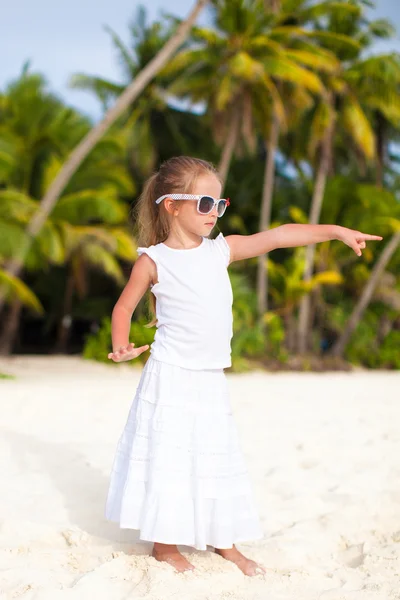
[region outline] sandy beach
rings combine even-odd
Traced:
[[[1,435],[0,440],[0,599],[47,600],[122,600],[128,599],[165,600],[169,598],[199,600],[400,600],[400,372],[364,372],[322,374],[253,372],[248,374],[228,374],[232,405],[263,525],[265,537],[261,541],[238,544],[239,550],[266,566],[266,576],[245,577],[237,567],[210,551],[201,552],[180,545],[197,570],[177,575],[173,568],[150,557],[151,544],[138,541],[136,532],[122,529],[104,520],[104,504],[114,452],[140,377],[141,367],[102,365],[75,357],[13,357],[0,360],[0,371],[16,375],[16,380],[0,380]]]

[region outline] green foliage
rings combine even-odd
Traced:
[[[352,336],[345,352],[345,358],[353,364],[375,369],[379,368],[394,369],[400,369],[400,332],[397,312],[393,310],[389,311],[385,305],[374,303],[366,312],[362,320]],[[330,311],[330,322],[340,332],[344,326],[348,317],[350,305],[338,305]],[[389,331],[382,336],[380,332],[381,326],[384,321]]]
[[[399,350],[400,346],[400,330],[395,331],[391,331],[384,339],[378,351],[379,361],[379,367],[381,368],[400,369],[400,354]]]
[[[262,324],[257,319],[257,297],[251,284],[244,274],[233,272],[230,275],[234,298],[233,309],[234,323],[233,327],[232,350],[232,369],[236,371],[242,371],[247,369],[251,363],[249,359],[256,360],[265,360],[270,357],[284,362],[286,356],[283,345],[285,335],[281,319],[276,315],[270,315],[266,316],[267,330],[267,335]]]
[[[178,154],[196,155],[218,164],[231,127],[233,111],[239,110],[240,122],[226,193],[233,201],[222,222],[224,234],[249,235],[258,231],[266,149],[273,114],[280,122],[279,151],[276,155],[272,223],[308,223],[310,203],[322,141],[329,125],[334,123],[333,158],[328,175],[320,222],[337,224],[384,236],[386,240],[400,228],[399,160],[394,157],[400,122],[400,55],[371,55],[372,40],[392,34],[390,24],[383,20],[369,21],[366,12],[368,0],[337,1],[289,0],[213,0],[210,24],[193,27],[191,37],[96,145],[71,179],[33,245],[20,280],[7,275],[7,261],[16,257],[27,238],[26,228],[38,208],[39,202],[72,151],[93,125],[88,118],[71,108],[49,90],[46,79],[26,69],[0,93],[0,283],[7,291],[7,300],[22,299],[29,320],[33,311],[44,314],[47,330],[55,329],[65,310],[75,320],[103,319],[98,333],[86,337],[84,356],[112,364],[106,356],[111,348],[111,323],[108,314],[137,256],[137,244],[128,226],[130,202],[138,197],[145,177],[162,161]],[[316,246],[316,272],[307,285],[303,280],[305,248],[276,250],[267,260],[271,308],[260,323],[257,314],[256,259],[234,264],[230,271],[234,297],[233,370],[245,370],[258,361],[288,359],[285,343],[297,326],[297,308],[304,294],[312,294],[315,311],[314,328],[311,334],[316,349],[326,332],[340,334],[384,246],[371,242],[358,260],[345,244],[333,240]],[[179,23],[176,18],[164,16],[151,23],[141,7],[129,27],[129,44],[107,27],[121,67],[121,84],[96,76],[76,74],[70,84],[94,94],[106,111],[162,47]],[[387,283],[379,289],[345,351],[347,360],[370,367],[399,368],[399,333],[395,315],[389,333],[383,324],[398,300],[400,253],[397,249],[386,269]],[[140,317],[131,326],[131,339],[139,346],[153,342],[155,329],[146,328],[147,319]],[[382,186],[376,186],[378,159],[383,173]],[[69,308],[63,294],[72,280]],[[138,358],[144,363],[149,352]],[[193,112],[190,103],[200,103]]]
[[[255,356],[265,350],[265,343],[262,336],[261,331],[256,322],[256,298],[248,279],[244,274],[232,272],[230,276],[234,299],[233,308],[233,328],[232,351],[232,360],[237,359],[243,355],[251,356]]]
[[[87,335],[83,351],[83,357],[89,359],[115,365],[118,364],[108,359],[108,353],[112,352],[111,321],[110,317],[104,317],[101,322],[101,325],[96,333]],[[129,341],[135,343],[135,347],[140,347],[148,344],[150,346],[154,339],[155,328],[146,328],[147,319],[141,318],[131,323]],[[144,364],[150,355],[150,348],[135,359],[126,363],[127,364],[136,365],[138,362]]]
[[[39,299],[20,278],[18,278],[8,273],[0,268],[0,284],[1,290],[5,292],[6,298],[18,298],[22,303],[22,304],[39,314],[43,313],[43,307]]]
[[[370,313],[363,318],[363,319],[353,336],[345,352],[345,356],[351,363],[361,365],[370,368],[377,368],[400,369],[400,364],[399,349],[400,331],[391,331],[383,340],[379,345],[377,338],[377,328],[379,320],[376,314]]]
[[[284,340],[285,334],[281,318],[273,314],[266,314],[267,332],[267,338],[261,325],[257,321],[256,296],[246,277],[242,274],[234,273],[230,275],[235,298],[233,309],[234,320],[232,346],[232,370],[237,371],[243,371],[248,369],[252,361],[263,360],[269,357],[282,362],[286,360],[287,356],[284,346]],[[106,356],[112,351],[111,330],[111,320],[108,316],[101,320],[101,325],[96,333],[87,335],[83,352],[85,358],[107,363],[112,363]],[[138,347],[148,344],[149,346],[153,341],[156,328],[146,328],[147,318],[141,317],[131,323],[130,334],[130,340]],[[150,349],[129,363],[145,363],[150,353]]]
[[[285,346],[285,340],[286,334],[283,319],[275,313],[269,311],[263,317],[267,327],[266,332],[267,339],[266,340],[268,357],[283,363],[287,362],[289,356]]]

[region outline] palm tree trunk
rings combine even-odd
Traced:
[[[40,204],[39,208],[34,215],[27,228],[30,241],[19,251],[17,255],[7,266],[7,272],[17,276],[21,269],[32,242],[39,232],[55,205],[60,194],[83,161],[111,125],[127,108],[133,102],[146,86],[157,74],[176,50],[184,41],[202,9],[207,4],[208,0],[197,0],[187,19],[180,24],[176,32],[167,42],[157,54],[145,67],[124,91],[113,106],[107,112],[102,121],[95,126],[83,139],[73,151],[68,159],[59,172],[47,191]],[[0,293],[0,311],[5,301],[5,295]]]
[[[376,165],[376,185],[381,188],[383,187],[386,156],[385,123],[384,118],[377,112],[376,139],[376,154],[377,158]]]
[[[324,137],[321,150],[321,158],[319,166],[311,205],[310,218],[309,220],[310,224],[318,224],[320,219],[321,210],[332,153],[333,135],[333,121],[328,128]],[[302,299],[300,304],[298,330],[298,352],[303,353],[307,351],[308,347],[308,336],[310,317],[310,294],[305,294]],[[306,250],[306,254],[304,274],[304,281],[309,281],[312,276],[314,266],[315,252],[315,245],[309,245]]]
[[[269,228],[271,220],[272,202],[274,186],[275,164],[275,156],[278,143],[280,127],[278,119],[274,117],[272,123],[270,136],[267,145],[267,153],[265,163],[265,167],[259,230],[264,231]],[[258,316],[261,318],[264,313],[268,310],[268,272],[266,264],[266,253],[258,257],[257,280]]]
[[[373,269],[370,278],[365,286],[360,298],[351,315],[340,338],[333,347],[332,351],[332,355],[337,356],[342,356],[352,334],[359,324],[364,313],[371,299],[377,285],[386,268],[387,265],[400,243],[400,232],[396,232],[392,237],[390,241],[386,246],[383,251]]]
[[[218,168],[218,170],[222,184],[222,188],[221,193],[223,191],[229,170],[232,159],[233,153],[235,149],[238,137],[240,122],[240,114],[238,109],[235,109],[230,126],[228,135],[226,139],[221,158]]]
[[[20,299],[16,298],[12,303],[7,316],[5,319],[5,323],[0,340],[0,355],[7,355],[11,354],[14,346],[15,340],[19,327],[21,313],[23,305]]]

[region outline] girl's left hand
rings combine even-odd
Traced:
[[[353,249],[358,256],[361,256],[362,254],[361,250],[366,247],[366,241],[373,240],[377,240],[379,241],[383,239],[381,236],[366,234],[356,230],[352,230],[341,226],[338,239]]]

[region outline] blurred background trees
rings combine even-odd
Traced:
[[[209,4],[209,25],[193,27],[190,35],[167,64],[114,123],[74,173],[30,249],[18,278],[9,274],[6,267],[27,240],[27,226],[49,186],[71,152],[95,124],[50,91],[43,75],[31,72],[29,64],[0,94],[0,285],[7,302],[1,313],[0,352],[67,352],[107,361],[111,312],[135,260],[137,246],[129,216],[145,179],[161,161],[181,153],[208,159],[220,166],[231,205],[214,232],[250,234],[287,222],[334,223],[384,236],[384,242],[369,245],[360,259],[345,246],[336,241],[305,248],[277,250],[270,255],[233,263],[229,270],[234,291],[233,367],[238,370],[256,364],[284,368],[316,368],[344,366],[344,360],[374,368],[399,368],[400,316],[400,217],[398,160],[400,57],[396,54],[370,55],[375,39],[394,35],[390,22],[367,20],[365,0],[315,2],[307,0],[215,0]],[[168,14],[150,23],[142,6],[129,24],[130,44],[124,44],[116,31],[108,30],[126,86],[81,72],[74,75],[69,84],[95,95],[105,113],[175,32],[180,20]],[[131,335],[137,346],[153,341],[155,329],[144,327],[149,318],[147,295],[134,313]]]

